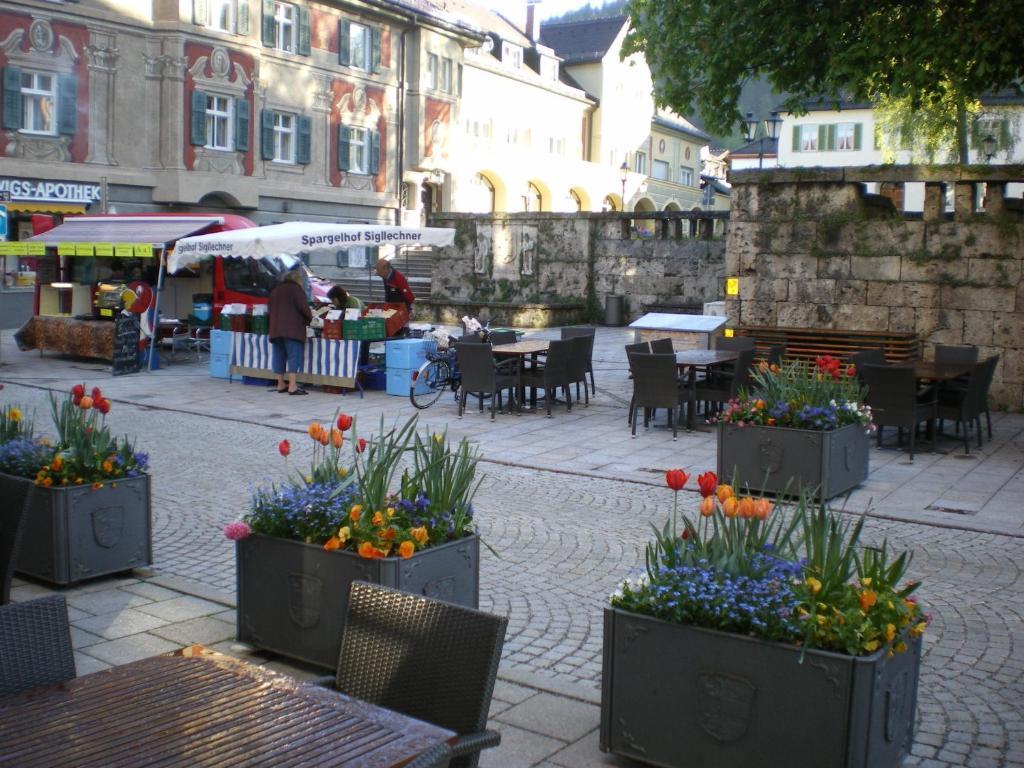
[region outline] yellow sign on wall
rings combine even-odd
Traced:
[[[735,277],[726,278],[725,292],[727,296],[739,296],[739,279]]]

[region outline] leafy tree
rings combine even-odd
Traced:
[[[811,99],[874,101],[885,98],[906,100],[911,110],[953,104],[963,162],[967,143],[968,104],[988,91],[1017,88],[1024,74],[1024,57],[1020,57],[1020,43],[1024,38],[1024,19],[1019,0],[811,0],[629,0],[631,27],[622,55],[643,52],[657,82],[659,103],[681,110],[696,104],[710,129],[724,134],[743,117],[737,106],[742,85],[753,76],[764,75],[776,91],[786,93],[785,109],[802,115],[804,101]]]

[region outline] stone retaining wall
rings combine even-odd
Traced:
[[[436,250],[430,303],[455,313],[463,306],[484,308],[492,322],[523,324],[542,323],[575,307],[578,321],[600,321],[606,294],[622,294],[626,297],[627,321],[643,313],[648,304],[691,307],[720,298],[724,266],[725,238],[702,236],[723,229],[728,214],[704,212],[667,212],[650,214],[610,213],[433,214],[430,225],[456,228],[455,246]],[[557,309],[554,315],[544,307]]]
[[[992,394],[998,404],[1016,409],[1024,406],[1024,219],[1015,200],[1003,198],[1003,181],[1024,178],[1024,168],[1001,168],[996,182],[990,169],[955,169],[955,212],[945,211],[942,185],[932,168],[930,176],[904,179],[927,181],[925,215],[909,217],[864,192],[865,169],[830,169],[816,173],[814,169],[738,173],[731,177],[733,192],[726,260],[727,275],[739,277],[739,297],[726,297],[730,324],[830,329],[913,331],[922,339],[925,356],[931,357],[935,344],[974,344],[982,356],[1001,355]],[[976,184],[989,179],[985,212],[972,205]]]

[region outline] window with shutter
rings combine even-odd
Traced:
[[[3,69],[2,84],[3,95],[2,100],[2,128],[12,130],[18,130],[22,128],[22,106],[21,91],[22,73],[20,69],[12,66],[8,66]]]
[[[369,145],[367,167],[367,173],[371,175],[375,175],[379,173],[380,167],[380,136],[378,132],[374,131],[368,131],[369,137]]]
[[[828,150],[835,150],[836,146],[837,126],[834,124],[830,124],[826,126],[826,143],[824,148]]]
[[[251,32],[249,0],[239,0],[237,31],[239,35],[248,36]]]
[[[280,50],[293,53],[297,52],[297,25],[298,9],[293,3],[275,2],[274,22],[275,30],[275,42],[274,47]]]
[[[274,114],[272,110],[267,109],[263,109],[260,116],[261,134],[260,138],[261,158],[265,160],[274,160]]]
[[[818,134],[816,150],[823,151],[828,148],[828,126],[823,124],[817,127]]]
[[[854,126],[854,150],[860,150],[862,147],[862,124],[856,123]]]
[[[274,0],[262,0],[262,41],[264,46],[269,47],[274,47],[276,40],[276,25],[275,18],[276,4]]]
[[[351,23],[345,19],[341,19],[339,25],[339,63],[344,66],[349,66],[351,57],[350,46]]]
[[[249,102],[245,98],[235,99],[235,150],[244,152],[249,150],[250,146],[249,140],[250,134],[251,111]]]
[[[794,153],[802,150],[801,141],[801,126],[793,126],[792,139],[792,143],[791,148]]]
[[[298,21],[298,53],[301,55],[309,56],[311,52],[310,29],[310,13],[308,8],[301,5],[298,9],[299,14]]]
[[[209,25],[210,15],[207,0],[193,0],[193,23],[197,25],[204,26]]]
[[[206,143],[206,117],[207,93],[197,90],[192,92],[191,97],[190,132],[190,143],[193,145],[204,146]]]
[[[58,133],[65,135],[73,135],[77,132],[78,120],[78,77],[73,74],[58,75],[58,95]]]
[[[339,170],[346,171],[350,170],[350,150],[351,152],[350,129],[346,126],[339,126],[338,137],[338,156],[337,161]]]
[[[306,116],[298,116],[298,132],[295,161],[299,164],[309,164],[311,160],[311,118]]]
[[[381,28],[374,27],[370,29],[370,71],[376,73],[380,71],[382,63],[381,58]]]
[[[834,142],[832,148],[838,151],[854,151],[856,142],[856,126],[852,123],[842,123],[835,126],[830,127],[830,132],[834,137]]]

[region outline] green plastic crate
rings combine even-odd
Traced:
[[[269,330],[269,318],[266,316],[253,316],[250,320],[250,332],[257,334],[266,334]]]
[[[359,320],[343,320],[342,335],[343,339],[348,340],[378,340],[386,338],[386,326],[384,318],[363,318]]]

